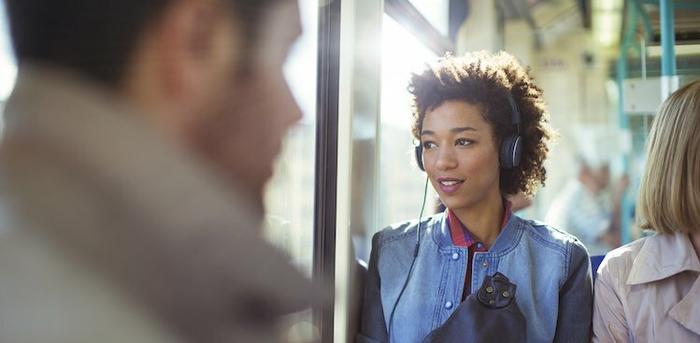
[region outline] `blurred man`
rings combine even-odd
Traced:
[[[589,250],[590,255],[603,255],[614,248],[620,245],[620,207],[621,199],[627,186],[627,178],[623,177],[612,189],[608,189],[610,182],[609,162],[580,156],[577,160],[578,170],[576,177],[569,180],[565,187],[554,200],[549,210],[545,221],[557,228],[567,231],[579,238]]]
[[[122,0],[116,1],[6,0],[12,37],[19,65],[17,85],[7,104],[4,140],[0,149],[0,185],[6,212],[0,245],[0,342],[262,342],[275,340],[274,322],[281,315],[307,307],[313,290],[298,272],[288,265],[285,257],[258,236],[263,212],[262,193],[285,133],[301,116],[284,80],[281,70],[289,48],[301,31],[295,0]]]

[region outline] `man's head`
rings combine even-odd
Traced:
[[[578,180],[593,193],[597,193],[607,188],[610,182],[610,169],[608,163],[592,165],[588,164],[586,161],[580,160],[578,162]]]
[[[597,193],[604,190],[609,187],[611,173],[610,168],[615,156],[621,154],[623,150],[623,145],[622,140],[623,134],[617,130],[601,124],[586,124],[584,125],[577,125],[571,136],[574,138],[576,145],[576,152],[574,156],[579,180],[590,192]]]
[[[283,76],[282,69],[288,50],[301,31],[296,0],[130,0],[108,1],[6,0],[12,37],[20,67],[26,64],[40,64],[62,68],[102,84],[123,97],[146,114],[147,120],[174,140],[195,153],[238,186],[244,188],[259,200],[265,183],[271,175],[273,161],[279,151],[284,132],[300,118],[300,110],[294,101]]]

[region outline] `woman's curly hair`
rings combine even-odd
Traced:
[[[460,100],[479,107],[484,118],[492,127],[498,151],[504,138],[514,133],[512,110],[507,97],[509,92],[521,115],[520,132],[522,143],[522,156],[520,165],[512,169],[500,169],[500,189],[503,194],[515,194],[521,191],[532,196],[540,185],[544,187],[546,176],[544,163],[549,151],[548,145],[556,135],[549,125],[542,90],[534,84],[529,72],[519,64],[515,57],[505,52],[493,53],[482,51],[467,54],[461,57],[445,56],[421,72],[412,75],[408,89],[412,96],[412,134],[419,141],[425,114],[449,100]]]

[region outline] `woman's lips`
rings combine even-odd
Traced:
[[[461,186],[464,182],[464,180],[453,178],[439,178],[438,181],[438,185],[440,189],[443,193],[448,194],[456,192]]]

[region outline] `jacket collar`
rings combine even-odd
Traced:
[[[682,300],[670,309],[669,316],[675,320],[680,324],[700,336],[700,309],[697,305],[700,301],[700,277],[698,277],[689,291]]]
[[[13,201],[12,208],[37,225],[27,225],[40,234],[50,237],[67,251],[93,264],[94,269],[123,284],[128,291],[141,298],[168,322],[204,333],[215,334],[230,325],[242,301],[249,307],[254,304],[267,316],[301,310],[318,297],[302,275],[287,263],[287,258],[259,236],[262,215],[246,196],[175,144],[167,139],[145,121],[143,115],[101,87],[63,71],[36,66],[21,66],[16,86],[7,104],[5,132],[0,165],[2,188]],[[206,337],[197,337],[194,341],[208,341]],[[201,322],[206,328],[192,322],[194,318]]]
[[[488,253],[493,253],[497,254],[509,251],[515,247],[522,232],[521,224],[522,220],[516,215],[511,212],[508,216],[507,221],[492,247],[489,248]],[[451,250],[454,246],[451,236],[450,228],[448,222],[447,212],[445,211],[437,216],[433,231],[433,238],[435,242],[441,250]]]
[[[659,234],[645,239],[642,247],[634,260],[626,285],[638,285],[658,281],[686,271],[700,272],[700,263],[688,235],[684,234]],[[687,329],[700,335],[700,309],[697,305],[700,300],[700,277],[694,283],[689,292],[676,304],[669,310],[669,316]]]
[[[660,234],[646,238],[641,249],[635,258],[627,280],[627,285],[637,285],[656,281],[664,279],[685,271],[693,271],[700,272],[700,263],[687,234]]]

